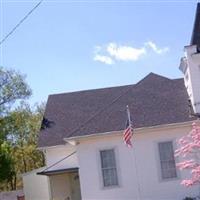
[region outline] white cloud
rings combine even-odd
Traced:
[[[162,48],[158,48],[156,44],[154,42],[150,41],[149,41],[145,43],[145,47],[146,46],[152,49],[155,53],[160,54],[161,54],[165,53],[169,51],[169,48],[167,47]]]
[[[111,43],[107,45],[107,51],[109,55],[114,57],[116,60],[129,61],[135,61],[139,59],[142,55],[146,54],[146,49],[144,47],[140,48],[136,48],[129,46],[122,46],[118,45],[115,43]]]
[[[95,55],[96,54],[102,50],[102,47],[100,46],[95,46],[94,51]]]
[[[100,61],[101,62],[109,65],[114,64],[114,61],[112,60],[113,59],[108,56],[98,55],[99,54],[95,55],[94,60],[96,61]]]
[[[152,51],[155,53],[160,55],[165,53],[169,51],[169,47],[167,47],[159,48],[154,42],[150,41],[149,41],[147,42],[146,42],[140,47],[139,48],[128,45],[120,45],[116,43],[108,43],[107,45],[99,46],[95,46],[94,51],[94,60],[97,61],[110,65],[115,63],[117,61],[136,61],[140,59],[145,55],[151,52]]]

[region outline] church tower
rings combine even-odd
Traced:
[[[195,19],[193,31],[190,45],[184,47],[185,55],[181,60],[180,66],[179,69],[183,72],[184,76],[185,86],[187,90],[189,97],[189,99],[193,108],[194,112],[194,114],[199,115],[200,115],[200,3],[198,3],[197,6]]]

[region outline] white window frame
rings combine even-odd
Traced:
[[[119,188],[121,185],[120,173],[119,166],[118,149],[115,147],[108,147],[104,148],[98,149],[98,159],[99,173],[100,181],[101,189],[106,189]],[[106,150],[112,150],[114,151],[115,161],[117,176],[118,183],[117,185],[105,186],[104,185],[103,174],[101,163],[102,165],[101,160],[101,151],[105,151]]]
[[[163,178],[162,175],[161,163],[159,149],[159,143],[171,142],[172,143],[173,151],[175,152],[176,147],[175,142],[175,140],[173,139],[167,139],[165,140],[161,140],[156,142],[156,151],[157,156],[155,157],[157,157],[156,161],[157,159],[158,172],[159,182],[164,182],[176,180],[180,179],[180,172],[176,166],[177,160],[176,156],[175,158],[174,156],[175,163],[176,173],[176,177],[168,178]]]

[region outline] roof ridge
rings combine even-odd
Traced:
[[[163,75],[157,74],[153,72],[151,72],[145,77],[143,78],[145,78],[149,76],[153,76],[151,75],[158,77],[169,80],[174,80]]]
[[[171,79],[172,81],[183,80],[185,79],[183,78],[174,78],[176,79]]]
[[[76,91],[66,92],[61,93],[51,94],[49,96],[65,95],[69,94],[85,92],[89,92],[92,91],[90,92],[100,90],[111,89],[123,87],[128,87],[126,86],[130,87],[128,86],[133,86],[136,84],[127,84],[129,85],[124,85],[114,86],[99,88],[89,89]]]
[[[130,86],[134,86],[145,79],[149,76],[153,75],[154,76],[160,77],[168,80],[173,80],[175,79],[171,79],[167,77],[157,74],[153,72],[151,72],[148,74],[142,79],[138,82],[134,84],[121,85],[117,86],[112,86],[99,88],[87,89],[80,90],[76,91],[62,92],[60,93],[50,94],[49,97],[51,96],[64,95],[76,93],[86,92],[90,92],[99,90],[112,89],[117,88]]]

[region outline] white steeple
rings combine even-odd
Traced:
[[[200,5],[198,2],[197,7],[196,16],[194,26],[191,43],[189,46],[185,46],[184,50],[185,52],[185,56],[181,59],[180,70],[183,72],[184,76],[185,86],[187,90],[194,112],[194,114],[200,114],[200,50],[199,52],[200,44]]]

